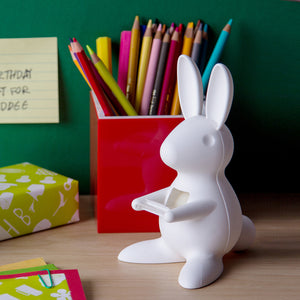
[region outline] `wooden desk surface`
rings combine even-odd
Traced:
[[[240,196],[241,204],[244,212],[254,221],[257,231],[257,240],[252,249],[242,253],[230,253],[224,257],[224,271],[221,277],[214,283],[204,288],[196,290],[185,290],[178,285],[177,278],[183,263],[156,265],[147,265],[122,263],[117,260],[118,253],[127,245],[146,239],[158,237],[160,233],[97,234],[96,229],[96,220],[94,219],[92,197],[86,196],[81,196],[81,222],[13,239],[0,242],[0,265],[6,264],[42,256],[48,263],[52,263],[61,268],[67,269],[78,268],[87,300],[112,299],[238,299],[299,299],[300,295],[300,195],[273,195],[246,195]]]

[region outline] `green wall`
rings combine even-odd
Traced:
[[[5,38],[58,36],[59,70],[60,124],[20,124],[0,125],[0,167],[25,161],[33,163],[79,180],[81,194],[89,193],[89,89],[71,60],[67,46],[71,37],[75,37],[83,44],[95,45],[95,39],[99,36],[111,36],[113,43],[114,73],[116,77],[117,69],[118,43],[121,30],[129,30],[136,14],[145,22],[150,18],[157,18],[169,25],[172,21],[185,24],[201,19],[210,25],[210,41],[213,46],[221,30],[229,19],[233,18],[232,32],[221,61],[231,69],[235,84],[235,94],[233,107],[227,123],[235,139],[235,153],[227,171],[228,176],[237,192],[299,192],[298,174],[299,156],[300,111],[299,107],[300,95],[299,73],[300,67],[300,3],[276,0],[232,0],[226,1],[214,0],[171,1],[167,0],[135,1],[54,0],[48,1],[2,1],[1,9],[2,13],[0,29],[0,37]]]

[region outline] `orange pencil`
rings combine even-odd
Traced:
[[[182,50],[181,54],[184,54],[190,56],[191,54],[193,44],[194,36],[194,26],[193,22],[189,22],[184,34]],[[171,110],[171,115],[176,115],[180,114],[180,107],[178,91],[178,82],[176,82],[172,103]]]
[[[136,84],[138,63],[139,56],[140,36],[140,28],[139,17],[137,16],[136,15],[131,32],[130,53],[129,51],[128,73],[127,77],[126,96],[129,101],[133,104],[135,103]]]

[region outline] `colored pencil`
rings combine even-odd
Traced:
[[[191,57],[194,61],[198,67],[199,69],[200,61],[201,49],[202,39],[202,35],[203,25],[202,22],[199,26],[194,39],[192,50]]]
[[[184,26],[181,22],[178,26],[179,35],[180,49],[182,49],[182,44],[183,40],[182,37],[182,33],[184,29]]]
[[[162,42],[160,54],[158,62],[157,71],[155,77],[155,79],[151,96],[151,99],[149,107],[149,115],[156,115],[157,113],[159,102],[164,76],[169,50],[171,37],[170,30],[168,29],[165,34]]]
[[[87,83],[90,87],[91,88],[90,84],[84,72],[73,52],[72,53],[71,45],[68,45],[69,50],[73,61],[75,65],[78,69],[81,74]]]
[[[112,72],[112,55],[111,42],[111,38],[107,37],[100,37],[96,39],[96,51],[97,55],[103,62],[111,74]]]
[[[169,33],[171,37],[172,36],[174,32],[176,27],[174,23],[172,23],[169,29]]]
[[[162,41],[162,26],[163,25],[159,24],[155,35],[152,43],[151,54],[150,53],[149,63],[146,76],[143,94],[140,112],[141,115],[147,115],[149,111],[149,107],[155,78],[160,52]]]
[[[203,74],[203,73],[206,63],[207,50],[208,44],[208,25],[206,24],[204,24],[203,28],[202,37],[201,50],[199,66],[200,73]]]
[[[194,37],[194,26],[193,22],[189,22],[185,31],[184,37],[183,40],[183,44],[181,54],[183,54],[189,56],[191,55]],[[180,105],[178,91],[178,83],[176,80],[176,86],[175,84],[174,92],[171,109],[171,115],[176,115],[180,114]]]
[[[106,97],[99,83],[96,79],[92,69],[90,65],[90,61],[86,55],[82,47],[77,40],[74,40],[72,44],[71,42],[72,52],[77,55],[79,61],[94,92],[102,108],[105,115],[106,116],[111,116],[115,115],[113,110],[108,102]]]
[[[201,23],[202,23],[201,20],[198,20],[194,29],[194,36],[195,36],[199,28]]]
[[[142,40],[142,44],[140,54],[137,82],[136,92],[135,105],[135,109],[139,114],[143,95],[145,81],[148,67],[151,50],[152,42],[152,20],[149,20],[147,26],[147,27]]]
[[[127,81],[126,92],[126,96],[129,101],[133,104],[135,103],[136,83],[137,71],[139,55],[140,39],[140,27],[139,18],[140,17],[136,16],[132,27],[131,34],[130,51],[129,55],[128,70]]]
[[[158,20],[156,19],[154,23],[152,25],[152,33],[155,35],[156,32],[159,24]]]
[[[211,55],[205,69],[202,77],[203,87],[203,91],[205,92],[207,88],[210,75],[213,68],[216,63],[218,63],[226,43],[230,34],[232,22],[232,19],[230,19],[223,29],[218,39]]]
[[[162,88],[158,109],[158,115],[169,115],[170,106],[176,79],[176,75],[177,61],[180,51],[179,50],[180,39],[179,28],[177,27],[172,36],[171,41],[169,53],[166,66]]]
[[[88,51],[90,55],[92,61],[95,67],[103,80],[112,92],[127,115],[132,115],[130,116],[137,115],[137,114],[133,107],[124,94],[115,80],[112,75],[101,60],[92,49],[88,46],[87,47]]]
[[[117,81],[118,79],[118,84],[123,92],[125,94],[126,94],[126,90],[127,80],[128,71],[129,53],[130,49],[131,31],[122,31],[120,37],[119,61],[118,64],[118,76]]]
[[[94,65],[92,61],[89,60],[90,66],[93,72],[94,76],[96,80],[100,85],[102,89],[103,93],[103,95],[108,105],[113,112],[113,115],[116,116],[122,115],[126,115],[126,114],[120,105],[118,105],[118,102],[116,98],[112,92],[101,77]]]
[[[191,54],[193,44],[194,36],[194,26],[193,22],[189,22],[185,32],[183,43],[182,54],[184,54],[190,56]]]

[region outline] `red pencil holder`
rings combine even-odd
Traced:
[[[91,179],[91,192],[97,196],[96,206],[97,218],[97,228],[99,233],[118,232],[155,232],[159,231],[157,216],[144,212],[134,211],[131,207],[131,203],[135,198],[168,186],[175,178],[176,172],[164,164],[160,157],[160,146],[168,134],[184,119],[180,116],[164,116],[154,117],[150,116],[126,117],[102,117],[96,99],[91,93],[90,111],[91,157],[90,161]]]

